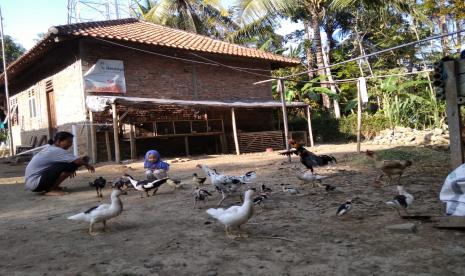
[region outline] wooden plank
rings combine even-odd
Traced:
[[[314,143],[312,129],[311,119],[311,115],[310,106],[307,106],[306,111],[307,109],[307,114],[308,128],[310,144],[311,147],[314,147]]]
[[[113,103],[112,105],[112,109],[113,129],[114,139],[115,157],[115,161],[116,163],[120,163],[121,161],[120,150],[118,130],[118,126],[117,113],[116,104]]]
[[[97,143],[96,130],[93,117],[93,112],[89,111],[90,127],[91,145],[92,152],[91,153],[91,158],[93,163],[97,163],[97,153],[98,155]]]
[[[447,216],[443,217],[438,217],[434,218],[434,222],[433,227],[437,228],[454,229],[465,229],[465,217],[455,216]]]
[[[110,162],[112,161],[112,158],[111,149],[109,135],[109,131],[105,131],[104,134],[105,132],[105,140],[107,156],[107,161]]]
[[[283,118],[284,131],[285,141],[286,150],[289,151],[289,137],[288,122],[286,104],[284,96],[284,90],[285,88],[283,79],[279,79],[278,84],[278,91],[280,95],[282,108]],[[291,157],[289,154],[288,158],[288,162],[291,163]]]
[[[233,135],[235,147],[236,154],[239,155],[240,153],[239,143],[238,140],[236,124],[235,112],[234,108],[231,108],[232,123],[233,131]]]
[[[130,147],[131,159],[133,160],[137,159],[137,151],[136,147],[135,132],[135,126],[131,124],[130,125]]]
[[[445,93],[447,108],[446,107],[448,125],[449,129],[451,159],[450,163],[453,170],[454,169],[459,166],[463,163],[463,149],[461,135],[461,120],[460,109],[458,103],[457,96],[458,96],[456,72],[456,61],[448,61],[444,63],[444,67],[447,77],[445,81]]]

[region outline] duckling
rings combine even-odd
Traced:
[[[285,187],[283,186],[282,188],[283,192],[290,193],[288,194],[295,195],[300,193],[299,190],[295,189],[297,188],[291,187]]]
[[[268,197],[269,196],[265,193],[262,193],[262,194],[254,198],[253,203],[254,201],[254,205],[257,205],[261,206],[261,205]]]
[[[96,179],[92,182],[89,182],[89,186],[94,187],[95,187],[97,193],[97,197],[103,198],[102,190],[105,186],[107,181],[102,177],[100,175],[100,177]]]
[[[337,211],[336,215],[338,216],[342,216],[350,211],[352,207],[352,200],[347,200],[346,202],[340,205]]]
[[[173,179],[169,178],[166,182],[169,186],[173,188],[173,190],[180,189],[184,188],[183,187],[183,183],[181,183],[181,180],[175,179]]]
[[[327,178],[327,176],[324,176],[316,174],[310,171],[302,171],[304,172],[299,172],[296,174],[297,178],[301,180],[305,183],[311,182],[313,188],[317,187],[321,187],[321,183],[320,185],[322,179]],[[315,182],[316,181],[319,183],[315,184]]]
[[[250,189],[245,192],[244,199],[244,203],[240,206],[232,206],[227,209],[221,208],[211,208],[207,210],[208,214],[219,221],[225,226],[225,230],[227,237],[231,239],[235,239],[239,237],[247,237],[247,235],[235,235],[230,232],[232,227],[238,227],[239,231],[241,225],[246,223],[253,215],[254,211],[254,206],[252,198],[256,191]]]
[[[113,189],[111,196],[111,204],[101,204],[97,206],[91,208],[84,212],[68,217],[68,219],[88,222],[90,223],[89,230],[89,235],[97,235],[93,231],[93,226],[95,223],[102,222],[103,224],[103,229],[105,232],[106,226],[106,221],[112,218],[119,216],[123,210],[123,206],[122,202],[119,197],[120,195],[127,194],[126,192],[119,189]]]
[[[393,200],[386,202],[386,204],[395,206],[402,207],[404,211],[408,214],[407,209],[408,208],[413,204],[414,199],[415,198],[402,187],[404,186],[398,186],[397,189],[399,194],[395,196]],[[397,213],[400,215],[398,208],[396,208]]]
[[[265,184],[262,184],[261,187],[262,192],[265,193],[271,193],[272,191],[272,189],[268,187],[265,186]]]

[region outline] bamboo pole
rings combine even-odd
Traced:
[[[77,133],[77,129],[76,125],[73,124],[71,127],[72,127],[73,141],[73,153],[75,156],[79,156],[78,147]]]
[[[312,129],[311,119],[311,115],[310,106],[308,106],[306,107],[307,113],[308,128],[309,134],[309,138],[311,147],[314,147],[314,143]]]
[[[91,144],[91,150],[92,148],[91,157],[92,161],[94,164],[97,163],[97,146],[96,131],[93,116],[93,112],[91,111],[89,111],[90,128]]]
[[[357,112],[357,153],[360,153],[361,149],[361,135],[362,117],[362,105],[361,101],[360,84],[361,83],[357,82],[357,101],[358,105]]]
[[[232,123],[233,131],[234,140],[236,152],[237,156],[238,154],[239,156],[240,152],[238,140],[236,124],[235,112],[234,108],[231,108]]]
[[[121,162],[120,151],[119,138],[118,131],[118,127],[117,114],[116,105],[114,102],[112,105],[112,109],[113,129],[114,139],[115,157],[115,161],[116,163],[120,163]]]
[[[278,82],[278,86],[277,88],[280,95],[282,107],[283,119],[284,130],[285,142],[286,150],[288,151],[290,150],[289,145],[289,139],[288,122],[286,104],[284,96],[284,80],[279,78]],[[290,164],[291,161],[291,157],[292,156],[288,155],[288,160]]]

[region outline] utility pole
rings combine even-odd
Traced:
[[[13,155],[13,138],[12,133],[11,116],[10,103],[9,99],[8,80],[7,75],[6,56],[5,49],[4,36],[3,23],[3,19],[1,10],[1,6],[0,9],[0,29],[1,33],[0,34],[1,38],[2,50],[2,54],[4,73],[5,96],[6,100],[7,112],[7,119],[9,138],[10,155]]]

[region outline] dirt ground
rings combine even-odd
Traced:
[[[193,157],[189,162],[171,164],[170,176],[183,180],[187,187],[175,191],[163,186],[155,197],[141,199],[138,192],[132,191],[122,198],[124,210],[120,216],[109,221],[110,232],[102,232],[100,223],[95,229],[100,233],[96,236],[87,235],[88,224],[67,220],[68,216],[85,210],[98,202],[95,191],[87,183],[99,176],[112,180],[127,172],[139,178],[143,176],[142,162],[121,165],[101,164],[93,175],[81,170],[77,177],[63,183],[71,193],[61,197],[45,197],[23,190],[24,165],[0,165],[0,275],[247,275],[465,275],[465,232],[453,230],[440,230],[433,228],[431,223],[416,221],[417,232],[409,234],[389,232],[384,228],[388,225],[409,222],[402,219],[384,203],[395,195],[395,186],[376,187],[373,179],[379,174],[363,157],[355,154],[355,144],[318,146],[314,151],[319,154],[335,154],[339,164],[326,168],[317,168],[315,172],[332,176],[322,182],[337,186],[337,192],[331,192],[301,184],[292,168],[302,168],[298,157],[293,157],[292,163],[282,163],[287,159],[274,153]],[[225,237],[224,228],[206,214],[205,210],[216,205],[220,198],[218,192],[200,209],[192,209],[191,173],[201,172],[194,166],[202,162],[225,174],[238,174],[255,169],[259,178],[254,182],[257,187],[263,183],[272,188],[273,192],[263,207],[256,207],[254,217],[243,227],[251,236],[246,239],[230,240]],[[446,153],[427,149],[408,149],[416,158],[400,182],[416,197],[411,212],[444,215],[444,205],[437,198],[443,181],[450,170]],[[353,210],[345,217],[337,218],[335,214],[337,207],[348,198],[354,199]],[[281,184],[289,184],[301,190],[301,195],[294,196],[281,192]],[[103,201],[109,202],[110,189],[105,189]],[[226,206],[239,203],[237,197],[226,201]],[[363,149],[380,149],[379,146],[363,145]]]

